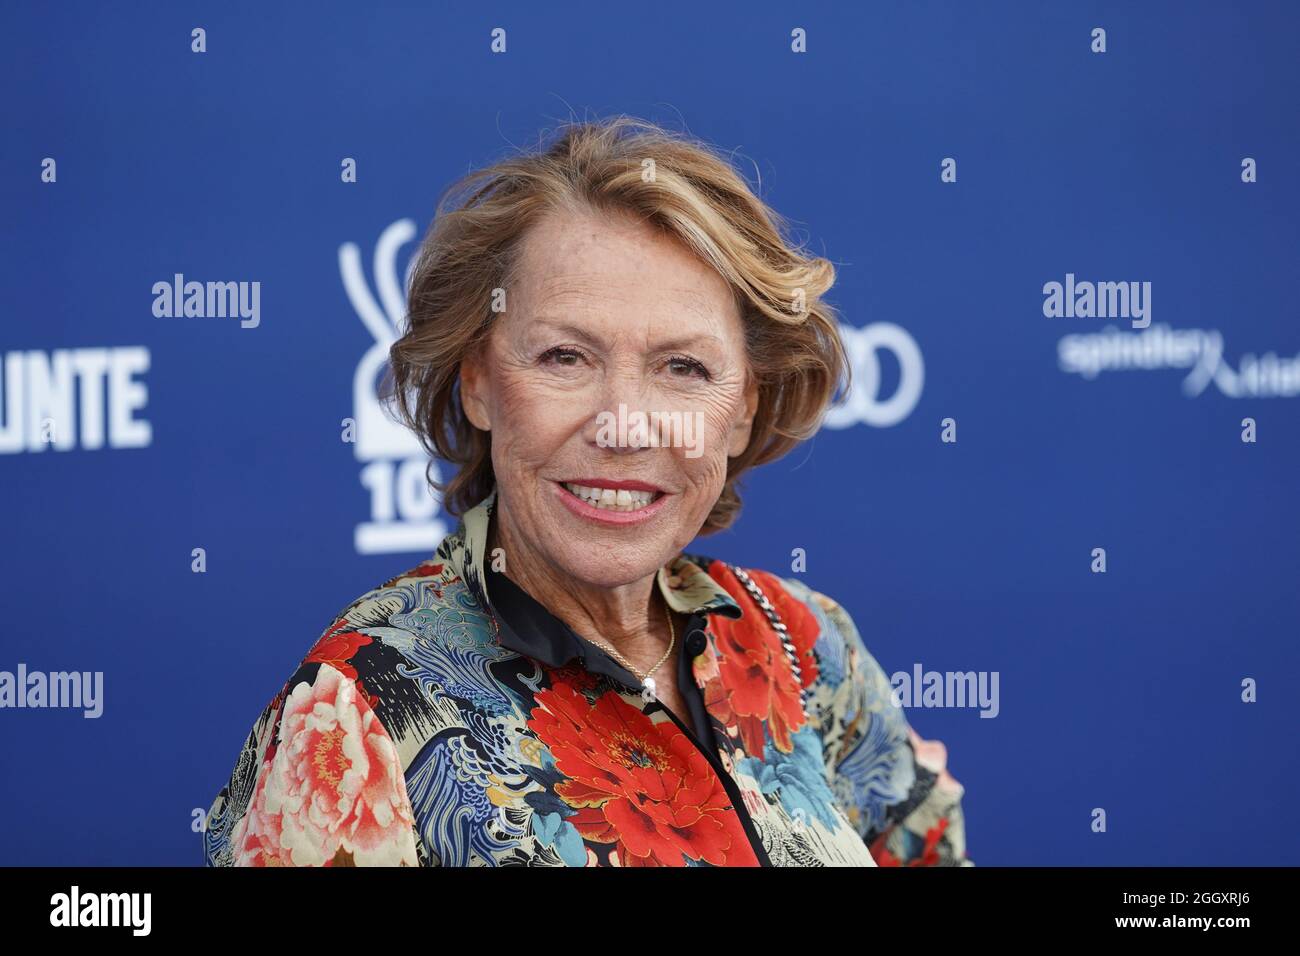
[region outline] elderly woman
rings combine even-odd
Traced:
[[[466,178],[441,204],[411,275],[408,327],[390,354],[399,411],[433,454],[460,467],[439,492],[460,524],[429,559],[357,599],[335,619],[254,725],[232,776],[206,817],[206,859],[212,865],[554,865],[583,866],[966,865],[960,786],[945,770],[943,745],[916,736],[846,610],[800,581],[682,551],[694,538],[731,526],[740,510],[737,479],[813,433],[848,372],[832,309],[821,298],[833,281],[832,265],[787,245],[771,212],[710,148],[644,123],[623,119],[566,127],[548,149],[508,159]]]

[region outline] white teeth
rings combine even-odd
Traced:
[[[633,511],[648,506],[656,497],[656,493],[643,491],[632,491],[625,489],[598,488],[565,483],[564,487],[572,493],[594,507],[604,510],[621,511]]]

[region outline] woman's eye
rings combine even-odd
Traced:
[[[575,367],[583,357],[581,353],[574,349],[563,347],[557,347],[549,350],[542,355],[543,362],[550,362],[565,367]]]
[[[673,370],[673,374],[683,377],[697,376],[703,379],[709,379],[708,372],[700,361],[687,357],[674,357],[668,361],[669,368]]]

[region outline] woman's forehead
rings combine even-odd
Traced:
[[[717,321],[706,321],[696,324],[688,322],[664,323],[619,321],[616,316],[605,322],[595,320],[583,321],[576,315],[530,315],[524,327],[543,338],[558,336],[601,350],[609,349],[619,341],[631,340],[654,350],[698,350],[713,351],[726,348],[729,342],[720,332]]]
[[[608,294],[640,293],[649,282],[678,297],[696,297],[707,307],[731,296],[727,281],[676,238],[646,224],[601,213],[574,213],[566,211],[548,213],[524,234],[514,284],[538,296],[583,296],[599,290]]]

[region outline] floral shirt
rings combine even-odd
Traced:
[[[299,866],[434,865],[642,866],[967,865],[960,786],[946,771],[943,744],[919,738],[892,699],[890,684],[841,605],[794,580],[747,568],[786,626],[798,670],[767,617],[726,562],[683,553],[656,580],[669,606],[690,619],[679,660],[678,688],[691,713],[681,716],[642,696],[642,683],[595,644],[581,638],[505,577],[484,564],[495,492],[468,513],[431,558],[357,599],[334,620],[253,726],[232,774],[207,813],[204,838],[207,865]]]

